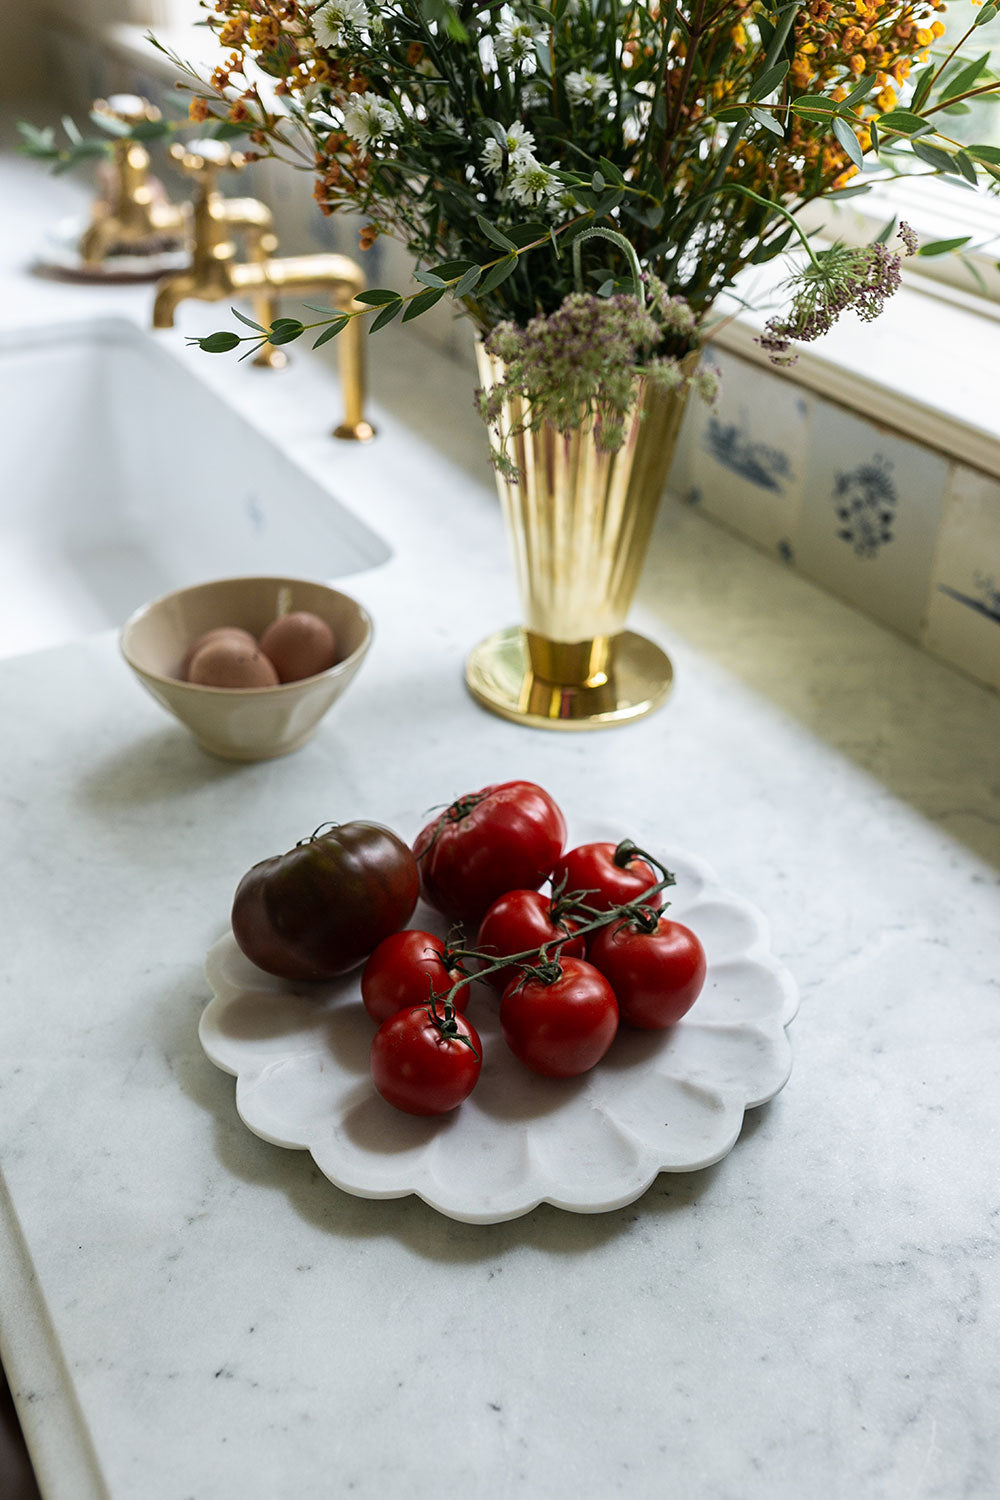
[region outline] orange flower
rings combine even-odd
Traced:
[[[200,123],[209,117],[209,107],[207,101],[201,98],[192,98],[189,103],[189,119],[194,123]]]
[[[240,45],[246,38],[246,25],[249,20],[247,13],[243,12],[237,16],[226,21],[219,30],[218,34],[220,42],[224,45],[233,46]]]

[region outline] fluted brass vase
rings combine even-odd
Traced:
[[[519,432],[526,412],[520,397],[507,402],[500,419],[507,450],[520,471],[519,483],[496,477],[515,564],[523,611],[523,624],[498,631],[475,647],[465,667],[468,689],[484,706],[514,721],[549,728],[588,729],[610,726],[645,716],[664,701],[674,676],[668,656],[651,641],[624,628],[637,586],[685,406],[685,395],[642,388],[626,421],[624,445],[612,454],[597,449],[592,422],[566,434],[547,426]],[[491,386],[502,377],[502,365],[478,345],[477,352],[483,386]]]

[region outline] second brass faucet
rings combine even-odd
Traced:
[[[223,167],[240,167],[244,160],[223,142],[208,140],[172,146],[171,154],[196,181],[191,210],[191,262],[187,269],[164,278],[157,287],[152,318],[155,328],[172,328],[178,304],[189,299],[215,301],[247,297],[252,300],[256,321],[266,328],[274,321],[281,296],[308,296],[325,292],[336,307],[344,311],[355,310],[357,294],[366,288],[362,270],[347,256],[331,253],[283,257],[274,256],[277,243],[268,209],[253,199],[226,199],[217,188],[217,174]],[[364,442],[375,434],[365,415],[365,369],[360,318],[352,318],[338,337],[339,366],[345,415],[333,432],[339,438]],[[265,343],[254,362],[274,366],[285,362],[283,351]],[[233,235],[242,230],[246,245],[246,261],[238,260]]]

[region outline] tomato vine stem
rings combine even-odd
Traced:
[[[635,920],[653,932],[660,915],[660,909],[650,906],[650,899],[676,883],[675,877],[657,858],[627,839],[618,843],[613,860],[623,869],[632,860],[645,860],[661,877],[639,896],[608,910],[601,911],[578,899],[591,891],[564,894],[564,884],[553,891],[552,911],[560,907],[560,917],[580,913],[590,919],[564,936],[523,952],[492,959],[484,952],[474,948],[448,947],[448,955],[457,962],[472,961],[483,965],[471,977],[479,981],[502,969],[517,967],[547,984],[555,981],[562,972],[558,962],[564,944],[617,922],[623,925]],[[443,997],[431,992],[431,1008],[439,998],[454,1014],[454,1000],[461,988],[470,982],[469,976],[455,982]]]

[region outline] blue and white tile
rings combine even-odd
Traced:
[[[712,408],[694,401],[687,439],[690,445],[685,498],[700,505],[705,512],[764,547],[787,558],[793,554],[802,498],[809,437],[810,398],[795,384],[732,355],[711,350],[707,359],[721,370],[720,396]]]
[[[830,403],[815,401],[803,509],[798,536],[796,563],[805,574],[875,618],[915,639],[919,638],[949,474],[949,462],[930,450],[863,420]]]
[[[927,605],[922,642],[928,650],[992,686],[1000,689],[1000,484],[995,479],[956,464],[944,515]]]

